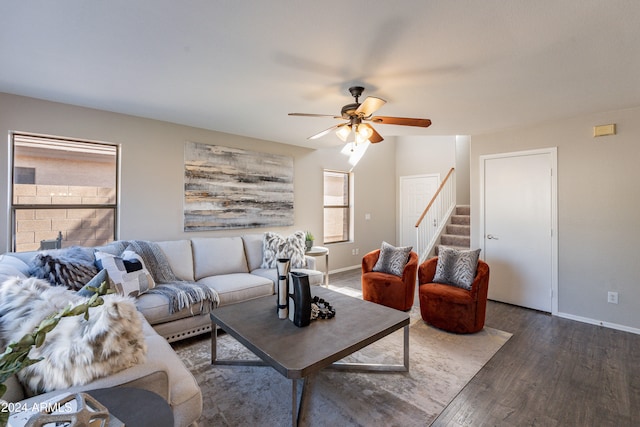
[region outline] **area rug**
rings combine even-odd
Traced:
[[[316,375],[308,405],[307,425],[316,426],[336,425],[344,426],[429,426],[448,404],[510,337],[509,333],[486,327],[481,332],[471,335],[457,335],[438,330],[424,323],[414,311],[410,328],[410,369],[408,373],[357,373],[325,369]],[[203,414],[199,421],[200,426],[291,426],[292,382],[268,366],[211,366],[210,361],[211,341],[206,337],[174,343],[174,348],[195,377],[203,392]],[[403,335],[401,329],[344,360],[372,363],[402,364]],[[218,338],[218,359],[232,358],[255,359],[255,356],[229,335],[224,334]],[[299,382],[298,391],[302,388]]]

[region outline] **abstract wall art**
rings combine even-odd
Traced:
[[[187,142],[185,146],[184,159],[184,231],[199,231],[241,228],[252,228],[294,225],[293,157],[199,143]]]

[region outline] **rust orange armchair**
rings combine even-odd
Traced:
[[[419,301],[422,320],[440,329],[457,333],[474,333],[483,329],[485,320],[489,277],[489,267],[483,260],[478,260],[476,275],[469,290],[446,284],[432,283],[435,275],[438,258],[437,257],[426,260],[418,268],[419,290]]]
[[[408,261],[404,267],[402,277],[382,272],[376,272],[372,270],[376,264],[380,255],[381,250],[377,249],[365,255],[362,260],[362,285],[363,299],[369,301],[404,311],[411,309],[414,299],[418,260],[418,255],[411,250]]]

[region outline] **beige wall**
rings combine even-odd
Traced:
[[[322,168],[348,170],[347,158],[339,153],[341,146],[315,151],[310,149],[130,116],[0,93],[0,135],[7,137],[9,131],[20,131],[116,143],[121,145],[120,238],[158,240],[210,236],[233,235],[267,231],[263,229],[250,229],[184,233],[183,228],[183,174],[184,142],[191,141],[293,156],[294,160],[295,223],[292,227],[273,229],[284,234],[296,230],[309,230],[317,236],[322,236]],[[354,170],[356,190],[355,213],[356,241],[331,245],[330,269],[335,270],[359,265],[363,252],[379,247],[381,240],[395,241],[395,204],[380,201],[395,200],[395,154],[393,144],[379,144],[370,149]],[[7,199],[8,159],[8,142],[0,145],[3,161],[0,166],[0,197],[3,207],[0,211],[0,252],[9,250],[9,230]],[[364,221],[364,212],[371,213],[371,221]],[[359,256],[351,255],[354,248],[359,249]]]
[[[640,138],[640,108],[636,108],[581,116],[525,128],[515,129],[483,135],[474,135],[471,139],[471,163],[472,247],[478,247],[481,237],[477,233],[479,226],[479,157],[482,155],[550,147],[558,147],[558,216],[559,258],[558,299],[560,315],[598,324],[602,322],[611,326],[640,332],[640,259],[637,248],[640,237]],[[592,137],[593,125],[617,123],[618,135],[596,138]],[[607,303],[607,291],[619,292],[619,305]]]

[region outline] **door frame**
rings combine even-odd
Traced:
[[[402,233],[405,221],[403,209],[403,184],[406,180],[410,179],[423,178],[437,178],[437,182],[439,187],[441,184],[441,178],[440,173],[434,173],[430,174],[426,174],[406,175],[399,177],[398,186],[398,192],[399,196],[398,201],[398,212],[399,216],[398,227],[397,234],[398,232],[398,244],[402,245]],[[427,207],[425,205],[423,209]]]
[[[501,158],[516,157],[543,154],[550,154],[551,169],[551,235],[551,315],[558,315],[558,214],[557,197],[558,191],[557,184],[557,147],[550,147],[548,148],[484,155],[479,156],[480,168],[480,216],[478,236],[481,250],[481,254],[485,254],[485,165],[488,160]]]

